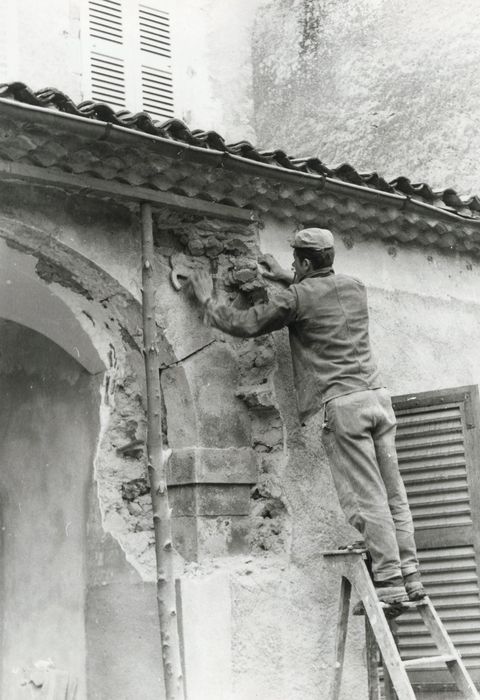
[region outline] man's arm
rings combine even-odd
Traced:
[[[195,272],[189,279],[190,286],[198,300],[205,308],[207,318],[212,325],[231,335],[239,337],[253,337],[277,330],[287,325],[295,319],[297,308],[297,295],[294,289],[286,289],[268,303],[256,305],[246,310],[239,310],[227,305],[215,305],[211,299],[212,287],[210,276],[203,272]]]

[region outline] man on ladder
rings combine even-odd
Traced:
[[[363,536],[371,556],[375,590],[380,601],[391,605],[424,598],[425,594],[419,575],[412,519],[398,465],[395,443],[396,422],[389,393],[384,387],[372,356],[369,338],[367,296],[364,284],[353,277],[333,272],[334,238],[328,229],[309,228],[298,232],[292,245],[294,251],[293,272],[282,269],[272,256],[264,256],[264,276],[283,283],[287,288],[267,303],[240,310],[224,305],[216,305],[212,300],[212,281],[206,273],[195,272],[190,279],[190,286],[205,310],[205,316],[212,325],[233,336],[252,337],[268,333],[286,326],[289,330],[295,382],[300,417],[303,422],[324,407],[325,415],[322,437],[341,506],[348,520]]]

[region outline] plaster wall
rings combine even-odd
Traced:
[[[15,323],[0,321],[0,383],[2,399],[0,407],[0,461],[2,540],[1,556],[2,586],[2,698],[9,700],[31,697],[35,687],[30,682],[31,674],[38,673],[52,665],[78,681],[80,700],[86,697],[86,634],[84,620],[86,580],[86,533],[88,494],[97,429],[97,382],[61,349],[43,336]]]
[[[171,14],[172,48],[172,65],[174,85],[175,115],[193,128],[217,129],[231,141],[254,138],[251,45],[251,32],[259,0],[226,3],[219,0],[183,0],[179,3],[167,2],[166,6]],[[85,33],[88,29],[84,16],[87,0],[3,0],[1,19],[4,30],[0,52],[0,83],[20,80],[34,89],[53,86],[63,91],[77,102],[92,97],[84,92],[86,84],[82,74],[87,65]],[[131,110],[138,108],[138,86],[134,85],[124,107]],[[136,0],[123,0],[126,10],[134,9]]]
[[[344,242],[337,235],[335,268],[340,272],[360,277],[368,288],[371,319],[371,332],[374,351],[385,381],[392,394],[397,394],[446,388],[464,384],[475,384],[480,382],[480,367],[476,350],[478,323],[480,308],[480,270],[477,262],[466,255],[447,254],[434,250],[403,246],[393,246],[377,241],[353,241],[349,238]],[[271,252],[287,267],[291,264],[292,253],[288,242],[294,234],[288,226],[271,220],[261,233],[261,245],[263,250]]]
[[[354,537],[340,513],[320,443],[321,415],[303,429],[296,414],[288,341],[285,332],[273,334],[278,359],[274,377],[279,438],[272,449],[259,438],[257,413],[252,420],[237,393],[239,374],[246,380],[236,343],[204,327],[198,309],[181,293],[173,292],[169,280],[168,256],[183,249],[175,230],[179,219],[162,212],[163,229],[157,233],[159,322],[176,355],[160,357],[169,367],[163,374],[170,446],[244,451],[254,438],[259,448],[259,466],[270,490],[286,508],[291,526],[281,547],[274,546],[284,533],[274,533],[252,542],[253,555],[217,560],[217,566],[228,574],[231,609],[222,583],[222,608],[232,631],[232,697],[236,700],[307,700],[330,683],[338,584],[325,568],[320,551]],[[478,263],[468,257],[345,237],[337,240],[337,269],[362,277],[369,288],[374,348],[387,383],[394,394],[479,382],[476,356],[479,301]],[[113,696],[128,700],[136,691],[139,676],[130,675],[128,660],[138,653],[145,691],[154,697],[161,685],[151,553],[151,514],[146,510],[143,519],[120,497],[119,486],[143,475],[142,461],[131,458],[119,459],[115,449],[125,444],[129,419],[137,420],[140,410],[138,388],[130,389],[131,375],[123,375],[124,393],[105,462],[96,466],[102,482],[102,513],[98,512],[97,493],[92,493],[87,564],[87,670],[92,695],[99,700]],[[3,213],[11,222],[18,219],[50,235],[49,244],[59,241],[107,272],[137,299],[140,289],[139,222],[136,213],[127,207],[80,196],[68,196],[59,190],[16,185],[4,188]],[[366,684],[361,620],[352,628],[344,700],[361,694]],[[270,220],[260,232],[260,248],[273,253],[288,267],[291,260],[291,225]],[[113,310],[102,292],[102,279],[98,274],[98,289],[90,271],[88,282],[95,297],[84,310],[101,307],[113,333],[116,314],[127,298],[115,291],[119,306]],[[201,666],[202,653],[213,653],[210,645],[198,650],[198,631],[193,620],[196,594],[191,587],[192,596],[184,611],[191,616],[187,655],[193,665]],[[207,606],[217,607],[217,600],[203,597],[205,617],[222,626]],[[192,399],[179,396],[179,389],[188,379]],[[130,328],[129,343],[140,342],[140,328]],[[226,700],[224,687],[231,681],[226,673],[218,700]],[[212,683],[212,673],[204,668],[204,683]],[[207,269],[210,260],[200,256],[197,263]],[[49,280],[54,289],[63,289],[57,280]],[[136,365],[138,376],[142,373],[141,363]],[[264,470],[269,460],[274,470]],[[67,295],[78,296],[72,288]]]
[[[466,194],[477,191],[478,168],[474,155],[478,149],[477,121],[479,98],[475,72],[479,57],[479,7],[475,0],[442,0],[434,3],[405,0],[259,0],[222,2],[218,0],[185,0],[173,9],[175,113],[192,128],[215,129],[226,138],[227,143],[248,139],[262,149],[281,148],[296,156],[317,156],[330,166],[350,161],[358,170],[375,170],[390,179],[402,174],[416,181],[426,181],[436,188],[453,187]],[[53,84],[78,100],[89,96],[82,94],[82,46],[80,1],[7,2],[9,67],[2,80],[23,80],[35,88]]]
[[[300,426],[296,412],[287,334],[283,331],[274,334],[277,352],[276,393],[286,430],[287,461],[279,473],[282,492],[292,523],[291,547],[286,558],[260,557],[238,569],[232,577],[234,664],[234,697],[239,700],[261,697],[271,700],[304,700],[326,691],[331,681],[338,588],[339,583],[324,565],[321,551],[358,538],[346,523],[339,507],[320,439],[322,416],[317,414],[305,427]],[[480,272],[478,263],[465,257],[414,248],[388,246],[378,241],[349,241],[347,247],[338,239],[336,270],[360,277],[368,285],[372,342],[386,384],[394,395],[480,383],[477,347],[480,340]],[[348,658],[342,698],[367,697],[363,624],[355,621],[347,645]],[[292,253],[288,242],[294,231],[278,221],[268,221],[259,236],[262,251],[273,253],[286,268],[291,264]]]
[[[176,8],[176,29],[174,37],[175,103],[177,117],[185,120],[191,128],[201,128],[207,130],[216,130],[227,139],[227,143],[244,140],[255,140],[252,81],[253,74],[252,57],[252,37],[253,25],[260,0],[249,0],[226,2],[219,0],[185,0]]]
[[[34,0],[3,0],[6,23],[6,31],[9,43],[0,80],[6,82],[19,80],[37,89],[54,86],[70,95],[75,100],[82,100],[82,84],[81,80],[82,62],[80,42],[81,0]]]
[[[408,0],[267,0],[257,14],[253,46],[253,86],[256,141],[264,148],[283,148],[296,155],[316,155],[329,166],[348,162],[361,171],[376,171],[390,179],[402,174],[415,181],[426,181],[435,188],[453,187],[466,194],[478,189],[478,166],[474,155],[478,150],[478,121],[479,88],[474,76],[479,58],[479,27],[480,7],[475,0],[424,2]]]

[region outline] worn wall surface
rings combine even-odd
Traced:
[[[252,29],[260,0],[248,0],[224,2],[220,0],[185,0],[176,7],[173,42],[173,57],[176,113],[179,118],[184,119],[191,128],[214,129],[227,138],[229,143],[246,139],[255,140],[253,112],[253,102]]]
[[[259,558],[239,569],[232,579],[232,593],[234,601],[235,698],[242,699],[259,697],[302,700],[314,696],[331,681],[338,582],[325,567],[321,553],[323,549],[350,541],[354,534],[346,525],[339,508],[320,441],[321,415],[301,428],[295,410],[288,342],[284,332],[275,333],[278,364],[276,387],[279,408],[286,426],[286,447],[288,458],[280,472],[281,498],[287,503],[292,525],[291,546],[286,556],[276,560]],[[361,277],[368,285],[373,347],[386,383],[394,395],[480,383],[477,347],[480,337],[480,270],[477,262],[464,257],[417,249],[388,247],[379,242],[349,241],[347,248],[339,237],[336,270]],[[364,640],[361,625],[357,623],[347,644],[351,656],[345,679],[344,698],[361,697],[365,693]],[[271,221],[261,233],[261,249],[273,253],[288,267],[291,263],[291,249],[288,244],[292,231],[278,222]],[[264,650],[260,658],[255,649]]]
[[[377,171],[389,179],[402,174],[416,181],[427,181],[435,188],[454,187],[465,193],[478,190],[478,166],[475,159],[479,139],[476,127],[478,117],[479,89],[474,77],[480,49],[479,28],[480,7],[475,0],[424,2],[409,0],[276,0],[266,2],[257,16],[254,43],[254,110],[257,142],[264,147],[281,147],[296,155],[316,155],[327,164],[351,163],[361,171]]]
[[[38,89],[53,85],[66,92],[76,100],[82,99],[82,57],[80,41],[82,0],[35,0],[3,0],[1,14],[7,47],[7,52],[0,51],[0,58],[4,58],[0,65],[0,81],[7,82],[18,80],[35,85]]]
[[[0,325],[0,382],[2,399],[0,407],[0,465],[2,533],[2,653],[3,675],[1,697],[7,699],[32,697],[31,676],[51,664],[61,671],[66,671],[79,681],[79,698],[86,698],[86,633],[84,619],[86,580],[86,533],[89,485],[92,477],[93,456],[98,428],[98,380],[93,378],[61,349],[43,336],[16,324],[2,321]]]
[[[1,250],[11,264],[1,267],[0,284],[5,293],[4,313],[15,319],[15,300],[32,290],[32,305],[38,309],[38,329],[49,335],[55,322],[66,323],[65,334],[72,325],[79,338],[87,335],[105,366],[96,379],[102,384],[100,404],[91,416],[98,421],[95,448],[89,468],[87,543],[80,543],[86,574],[78,581],[84,597],[86,664],[89,698],[129,700],[136,695],[141,676],[143,698],[158,697],[162,686],[159,637],[154,585],[155,573],[151,504],[146,476],[143,365],[141,346],[139,217],[138,210],[90,198],[70,196],[60,190],[5,184],[0,218]],[[185,242],[203,249],[206,243],[219,253],[225,244],[211,236],[220,225],[204,221],[198,236],[190,219],[173,215],[171,224],[161,231],[156,228],[158,315],[164,401],[164,438],[181,460],[173,463],[189,472],[171,476],[181,482],[175,495],[175,484],[171,493],[174,515],[182,514],[174,524],[175,539],[189,557],[234,553],[245,548],[250,489],[256,478],[256,463],[252,449],[252,432],[248,406],[236,393],[244,376],[235,343],[225,342],[202,324],[200,311],[185,294],[175,292],[170,282],[169,256],[181,254]],[[238,231],[231,244],[248,253],[253,233]],[[257,275],[243,263],[232,283],[235,288]],[[66,338],[63,347],[84,362],[82,346],[72,347]],[[194,488],[198,476],[189,474],[192,461],[201,481],[198,498]],[[210,270],[211,258],[201,258],[196,263]],[[228,274],[228,257],[223,256],[223,273]],[[192,605],[186,605],[186,626]],[[162,213],[161,222],[168,221],[168,212]],[[178,557],[178,574],[184,566]]]
[[[294,156],[317,156],[331,167],[347,161],[361,171],[377,171],[389,180],[399,175],[430,183],[435,188],[453,187],[466,194],[478,191],[478,167],[475,157],[479,144],[477,130],[479,95],[475,72],[479,57],[479,4],[474,0],[419,2],[412,0],[256,0],[224,3],[213,0],[189,0],[183,8],[192,22],[180,22],[178,65],[178,113],[192,128],[217,129],[230,143],[247,138],[264,150],[279,148]]]
[[[296,413],[287,335],[282,331],[265,340],[234,340],[204,326],[199,310],[183,292],[175,292],[169,282],[170,260],[214,272],[218,299],[247,304],[249,295],[264,294],[251,258],[261,250],[274,253],[284,265],[290,266],[293,225],[268,219],[261,229],[193,218],[163,211],[155,225],[163,393],[165,402],[165,437],[174,451],[172,501],[179,518],[176,537],[187,557],[202,561],[187,566],[185,594],[187,677],[193,700],[227,700],[225,688],[230,687],[233,700],[307,700],[330,683],[338,584],[325,565],[320,551],[354,538],[340,511],[320,443],[321,415],[302,428]],[[102,352],[107,337],[112,344],[105,362],[109,385],[104,384],[89,506],[85,567],[86,666],[91,698],[130,700],[141,675],[145,683],[145,697],[155,697],[162,687],[154,594],[153,538],[143,450],[123,447],[144,436],[141,336],[138,303],[140,283],[139,219],[134,209],[53,190],[22,186],[22,212],[17,207],[19,187],[5,187],[1,226],[2,236],[16,235],[17,255],[31,256],[38,262],[31,267],[47,287],[67,304]],[[395,394],[479,383],[476,353],[480,295],[478,262],[465,256],[395,245],[337,234],[337,269],[361,276],[369,287],[373,345],[387,384]],[[208,592],[212,573],[223,572],[230,584],[221,586],[225,624],[231,631],[231,668],[216,685],[211,664],[219,620],[216,600],[201,592],[195,581]],[[349,643],[349,668],[345,680],[344,700],[366,688],[362,621],[355,621]],[[69,249],[71,257],[59,257],[65,267],[38,263],[39,255],[57,256]],[[191,459],[197,471],[189,486],[177,488]],[[199,650],[197,618],[205,629],[206,646]],[[128,659],[137,658],[138,675],[130,674]],[[198,617],[195,602],[201,596],[203,615]],[[39,245],[37,253],[20,248],[29,244]]]
[[[316,155],[329,166],[347,161],[360,170],[377,171],[389,179],[403,174],[415,181],[427,181],[435,188],[453,187],[464,193],[477,192],[478,168],[474,155],[478,149],[477,121],[479,97],[475,72],[479,56],[479,6],[475,0],[444,0],[419,3],[411,0],[234,0],[186,0],[173,8],[173,62],[176,114],[192,128],[215,129],[230,143],[248,139],[262,149],[283,148],[291,155]],[[37,89],[51,84],[67,92],[76,100],[84,99],[82,77],[85,46],[82,42],[81,2],[76,1],[51,3],[23,0],[8,7],[14,30],[9,31],[13,69],[3,77],[7,80],[21,79]]]

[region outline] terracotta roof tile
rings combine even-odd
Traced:
[[[191,130],[183,121],[174,118],[159,122],[145,112],[133,113],[125,109],[116,112],[110,105],[89,100],[77,104],[67,95],[53,87],[33,91],[22,82],[0,83],[0,98],[12,99],[25,104],[110,123],[147,134],[158,136],[185,144],[235,155],[263,164],[272,165],[289,171],[323,176],[359,186],[394,194],[400,194],[468,218],[480,218],[480,199],[475,196],[463,199],[450,187],[436,194],[427,183],[412,183],[407,177],[401,176],[389,182],[375,172],[361,174],[351,165],[346,163],[334,168],[327,167],[319,158],[296,158],[288,156],[283,150],[261,151],[248,141],[226,144],[225,139],[215,131]],[[52,145],[35,154],[43,166],[61,155],[62,145],[58,143],[57,152],[52,151]],[[82,172],[82,152],[78,151],[74,162],[68,164],[72,172]],[[180,183],[177,191],[185,190],[192,194],[198,187],[190,180],[183,189]],[[0,151],[10,155],[16,144],[4,144]],[[85,167],[92,168],[91,158],[85,158]],[[108,162],[104,161],[98,168],[109,169]],[[286,197],[284,206],[290,206]],[[160,180],[165,176],[159,173]]]

